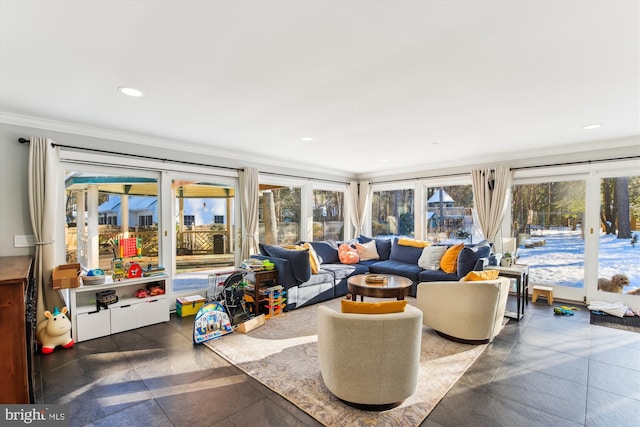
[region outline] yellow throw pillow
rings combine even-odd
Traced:
[[[359,260],[362,261],[371,260],[375,260],[379,259],[379,255],[376,248],[376,244],[374,240],[361,244],[359,243],[355,243],[356,248],[359,256]]]
[[[432,244],[432,242],[419,240],[408,238],[399,238],[398,241],[398,245],[406,246],[410,246],[419,248],[423,248]]]
[[[457,269],[457,259],[459,254],[464,247],[463,243],[456,245],[452,246],[446,250],[440,260],[440,269],[447,273],[455,273]]]
[[[320,263],[319,259],[315,250],[311,244],[307,242],[303,243],[303,247],[309,251],[310,265],[312,273],[313,274],[317,274],[319,271],[320,267]]]
[[[404,312],[407,302],[407,300],[374,302],[360,302],[348,300],[341,300],[341,311],[344,313],[373,314],[380,314]]]
[[[494,280],[498,278],[499,272],[498,270],[486,270],[482,271],[471,271],[459,281],[481,281]]]

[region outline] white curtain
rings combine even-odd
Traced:
[[[365,210],[369,202],[371,191],[369,182],[361,182],[351,181],[349,184],[349,190],[351,206],[351,222],[355,229],[355,233],[354,237],[357,237],[362,234],[365,217]]]
[[[59,158],[58,149],[52,146],[52,141],[45,138],[31,137],[30,142],[28,174],[28,191],[31,222],[35,238],[34,277],[38,294],[37,303],[37,322],[45,320],[44,311],[53,311],[56,306],[62,309],[64,302],[60,292],[52,288],[51,279],[51,273],[55,265],[54,243],[55,229],[58,224],[56,213],[56,201],[58,177],[56,172]]]
[[[494,169],[480,169],[472,171],[472,185],[475,208],[480,227],[480,231],[489,242],[494,242],[495,237],[500,229],[503,217],[506,210],[511,188],[512,177],[512,173],[507,166],[502,166]]]
[[[259,195],[259,185],[258,172],[256,168],[245,168],[239,174],[241,201],[242,225],[243,234],[241,255],[243,260],[258,252],[258,244],[259,238],[258,231]]]

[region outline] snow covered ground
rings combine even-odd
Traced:
[[[519,256],[518,262],[529,265],[530,269],[530,281],[536,283],[544,283],[572,287],[584,287],[584,281],[584,242],[579,231],[544,230],[543,236],[532,237],[531,241],[544,240],[546,245],[532,248],[519,248],[517,252]],[[620,273],[627,275],[630,280],[630,285],[624,288],[624,292],[640,287],[640,242],[633,247],[628,239],[617,239],[615,235],[609,235],[601,234],[599,246],[599,259],[598,278],[607,278]],[[640,236],[640,232],[634,232]]]

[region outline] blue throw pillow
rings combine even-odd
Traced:
[[[480,245],[478,246],[470,247],[466,247],[462,249],[458,256],[457,265],[457,269],[456,273],[459,278],[466,276],[469,272],[473,270],[478,259],[488,257],[490,253],[490,246],[486,245]]]
[[[398,239],[395,237],[391,245],[389,260],[393,260],[403,262],[409,264],[417,264],[424,248],[420,248],[411,246],[398,245]]]
[[[264,244],[263,246],[269,256],[288,260],[294,277],[299,284],[307,281],[311,278],[311,270],[308,250],[300,250],[288,249],[277,246]]]
[[[328,242],[324,241],[316,241],[312,242],[309,242],[316,252],[316,253],[320,259],[321,264],[329,264],[340,263],[338,255],[338,249]]]

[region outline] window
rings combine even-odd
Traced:
[[[473,219],[473,196],[472,185],[452,185],[427,188],[426,197],[426,222],[425,227],[427,239],[438,242],[446,242],[450,243],[459,242],[473,243],[479,241],[481,236]]]
[[[372,197],[372,236],[395,235],[414,237],[414,189],[404,189],[402,190],[380,191],[374,191]]]
[[[142,246],[141,257],[135,260],[142,263],[158,264],[158,230],[154,220],[157,207],[157,181],[154,175],[139,171],[132,175],[111,168],[105,168],[101,171],[92,168],[91,171],[68,170],[65,174],[65,226],[66,262],[79,262],[84,270],[99,268],[110,274],[113,255],[113,241],[126,237],[140,239]],[[125,173],[119,176],[115,173]]]
[[[259,209],[259,235],[261,243],[274,244],[292,244],[298,242],[300,238],[301,202],[301,188],[297,187],[290,187],[267,185],[260,184]]]
[[[187,226],[195,226],[195,215],[184,215],[184,225]]]
[[[224,216],[222,215],[214,215],[213,219],[213,223],[216,224],[224,224]]]
[[[344,240],[344,220],[343,216],[344,206],[344,192],[339,191],[319,190],[313,190],[313,241],[324,240]]]
[[[517,238],[518,246],[517,253],[519,261],[530,266],[530,281],[534,283],[548,284],[576,288],[584,288],[584,231],[582,227],[585,211],[586,184],[584,180],[559,182],[553,181],[530,184],[514,185],[512,189],[512,235]]]
[[[140,227],[145,227],[152,226],[153,224],[153,215],[143,215],[138,217],[138,223]]]

